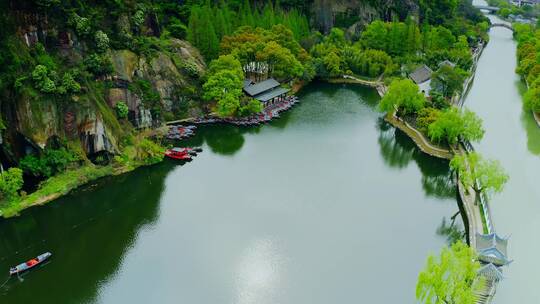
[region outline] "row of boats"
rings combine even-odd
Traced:
[[[192,123],[199,124],[226,123],[241,126],[246,126],[259,125],[270,121],[273,119],[280,117],[280,113],[288,110],[300,102],[297,96],[290,96],[285,98],[281,101],[267,107],[261,112],[248,117],[232,118],[197,118]]]
[[[177,125],[172,125],[174,126],[170,126],[166,138],[172,140],[179,140],[188,138],[192,136],[194,136],[195,132],[196,126],[192,125],[185,126]]]

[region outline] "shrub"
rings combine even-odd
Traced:
[[[87,71],[91,73],[96,76],[100,76],[109,74],[113,72],[113,68],[111,60],[108,57],[96,54],[92,54],[84,59],[84,65]]]
[[[75,13],[73,13],[70,17],[68,23],[75,28],[77,34],[81,35],[85,35],[89,34],[91,29],[90,26],[90,21],[88,18],[82,17]]]
[[[430,107],[429,108],[425,108],[420,110],[418,114],[416,122],[417,122],[417,126],[423,133],[427,133],[428,131],[429,126],[437,120],[441,114],[441,111],[437,109]]]
[[[76,81],[74,79],[71,73],[68,72],[63,75],[62,82],[62,86],[64,93],[68,92],[72,93],[76,93],[80,91],[82,89],[81,88],[80,84]],[[58,92],[61,93],[63,92]]]
[[[129,109],[125,102],[121,101],[118,101],[115,107],[117,117],[120,119],[124,119],[128,117]]]
[[[34,84],[36,88],[45,93],[54,93],[56,90],[56,86],[49,76],[49,73],[47,68],[43,65],[37,65],[32,72],[32,79],[34,80]]]
[[[138,148],[139,151],[138,156],[139,160],[143,162],[148,165],[154,164],[162,161],[164,156],[164,148],[159,145],[148,139],[144,139],[139,143]]]
[[[95,41],[97,48],[101,51],[105,51],[109,46],[109,39],[107,35],[107,34],[100,30],[98,30],[95,34]]]
[[[21,168],[25,171],[30,173],[35,176],[50,177],[60,172],[64,171],[69,164],[73,162],[78,160],[76,156],[71,152],[64,148],[59,149],[46,149],[40,157],[37,157],[33,155],[29,155],[23,158],[20,163]]]
[[[11,168],[8,170],[3,172],[0,176],[0,193],[3,199],[8,198],[8,199],[13,197],[18,196],[18,191],[22,188],[23,184],[23,171],[18,168]]]

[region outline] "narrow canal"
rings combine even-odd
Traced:
[[[490,41],[479,62],[475,82],[464,104],[475,111],[484,121],[484,126],[487,131],[481,143],[475,145],[479,151],[487,157],[500,160],[511,178],[503,193],[493,197],[491,205],[496,231],[503,236],[510,235],[509,249],[509,257],[515,260],[504,272],[506,278],[499,286],[494,303],[540,303],[540,296],[538,292],[537,279],[540,269],[538,261],[540,249],[540,240],[537,235],[540,230],[540,188],[537,184],[540,180],[540,129],[536,124],[530,113],[523,110],[522,97],[524,86],[515,72],[516,64],[516,46],[510,30],[496,27],[491,29]],[[489,16],[494,20],[500,21],[497,17]]]
[[[457,210],[455,189],[446,162],[428,157],[418,151],[409,139],[384,123],[375,109],[379,98],[373,90],[353,86],[317,84],[308,85],[300,95],[301,104],[270,125],[245,129],[223,126],[201,128],[191,144],[203,146],[204,152],[194,161],[183,166],[168,162],[119,177],[106,179],[78,191],[47,206],[29,210],[18,218],[0,222],[0,270],[45,251],[53,251],[53,259],[48,265],[23,277],[24,281],[12,280],[0,291],[0,303],[73,303],[331,303],[413,303],[416,280],[428,254],[438,252],[447,239],[436,232],[444,218],[449,219]]]

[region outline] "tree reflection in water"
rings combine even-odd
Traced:
[[[456,223],[456,219],[459,214],[459,212],[452,216],[449,224],[445,216],[442,220],[441,225],[437,229],[437,235],[446,237],[448,244],[452,244],[458,241],[466,241],[466,233],[464,229],[460,224]]]
[[[391,167],[401,169],[406,168],[413,159],[422,173],[422,182],[424,191],[427,195],[439,198],[454,198],[456,194],[456,185],[447,160],[438,159],[427,155],[419,150],[411,139],[407,135],[393,127],[382,118],[380,118],[377,125],[380,132],[378,140],[381,149],[381,153],[386,163]]]

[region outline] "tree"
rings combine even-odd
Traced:
[[[219,51],[219,41],[214,28],[213,20],[214,18],[212,10],[208,5],[202,7],[196,6],[192,6],[188,26],[187,37],[188,41],[198,48],[206,59],[212,59],[216,57]]]
[[[237,113],[237,111],[240,106],[240,98],[242,94],[243,79],[244,79],[242,68],[239,61],[231,55],[224,55],[211,62],[209,69],[207,81],[203,84],[203,98],[208,101],[217,101],[218,114],[223,117],[231,116]]]
[[[540,88],[536,86],[531,88],[526,92],[524,96],[524,100],[525,108],[536,113],[540,112]]]
[[[458,5],[458,0],[420,0],[419,4],[421,17],[426,21],[431,24],[441,24],[447,19],[452,17]]]
[[[2,199],[10,199],[14,197],[18,196],[18,191],[22,188],[23,184],[23,171],[20,169],[15,167],[3,172],[0,176],[0,192]]]
[[[419,275],[416,290],[416,298],[426,304],[474,304],[476,300],[475,293],[483,287],[484,281],[477,278],[477,272],[480,267],[479,263],[476,259],[476,255],[473,249],[462,242],[458,241],[449,248],[445,246],[442,250],[439,257],[432,256],[428,257],[425,269]]]
[[[296,78],[302,76],[303,72],[303,66],[288,49],[283,47],[275,41],[271,41],[266,44],[263,50],[256,55],[256,60],[258,61],[265,62],[268,66],[270,75],[279,79],[291,78]]]
[[[342,70],[341,65],[341,59],[337,53],[335,52],[330,52],[324,57],[323,58],[323,63],[325,67],[329,77],[338,77],[342,75],[344,71]]]
[[[388,31],[384,22],[378,20],[369,24],[365,30],[362,34],[361,38],[361,42],[365,47],[370,49],[387,50],[387,43],[388,43],[387,39]]]
[[[436,91],[440,93],[447,98],[451,98],[454,94],[462,92],[463,88],[463,83],[468,75],[468,73],[463,70],[459,68],[455,68],[445,64],[443,65],[432,75],[431,88],[432,91]]]
[[[103,52],[108,49],[109,45],[109,39],[107,35],[107,34],[100,30],[98,30],[95,34],[95,42],[98,49],[99,50],[102,52]]]
[[[462,155],[457,155],[450,161],[450,167],[458,173],[461,181],[466,188],[473,188],[478,193],[492,194],[501,192],[509,178],[497,160],[486,160],[479,154],[473,151],[473,153]]]
[[[52,79],[50,79],[48,69],[43,65],[37,65],[34,69],[32,73],[32,79],[34,80],[34,84],[37,89],[44,93],[54,93],[56,90],[56,85]]]
[[[474,141],[481,140],[484,134],[484,131],[482,127],[482,121],[473,111],[465,110],[462,114],[456,107],[452,107],[442,112],[438,117],[428,128],[428,134],[431,140],[439,142],[445,140],[448,144],[453,145],[457,144],[457,143],[460,138],[465,140]]]
[[[389,112],[396,111],[400,114],[406,115],[409,114],[416,113],[424,107],[425,103],[425,97],[419,90],[418,86],[410,79],[399,79],[393,81],[390,85],[388,91],[382,99],[379,105],[379,109],[383,112]]]

